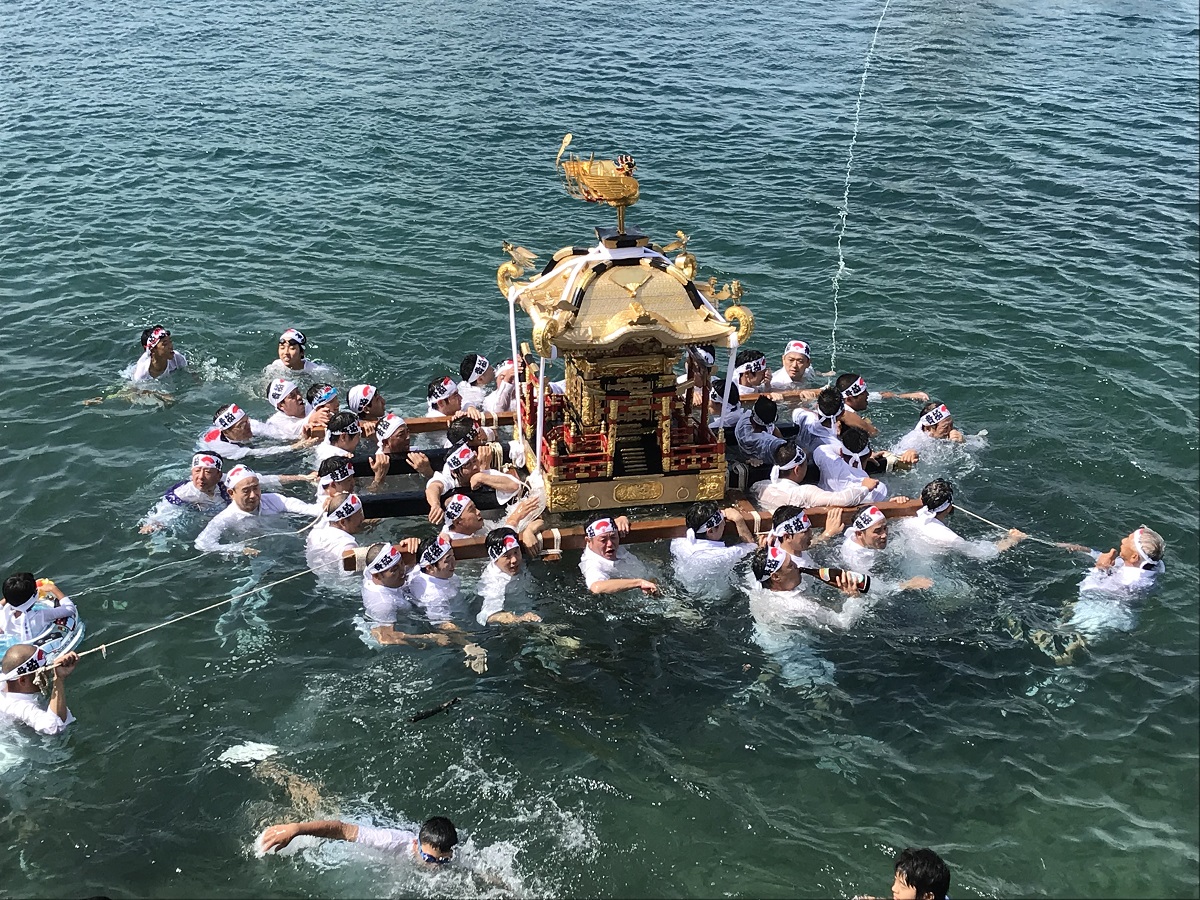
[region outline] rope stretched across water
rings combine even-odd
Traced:
[[[973,512],[955,503],[953,508],[984,523],[1006,532],[1012,530]],[[1062,544],[1056,542],[1043,539],[1027,534],[1026,539],[1049,546],[1062,548]]]

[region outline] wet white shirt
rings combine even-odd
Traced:
[[[476,591],[482,600],[482,607],[476,618],[480,625],[486,625],[491,616],[504,610],[506,601],[510,594],[521,595],[528,595],[532,584],[532,579],[527,569],[522,568],[515,577],[500,570],[493,564],[489,564],[484,570],[476,586]]]
[[[374,582],[370,574],[365,572],[362,585],[362,599],[366,616],[373,622],[388,624],[394,623],[400,613],[414,608],[413,599],[405,586],[389,587]]]
[[[689,593],[707,595],[725,595],[727,586],[733,587],[731,576],[736,565],[756,548],[756,544],[742,543],[728,546],[722,541],[714,541],[700,537],[693,541],[685,537],[671,540],[670,545],[676,578]]]
[[[822,489],[833,492],[844,490],[855,485],[860,486],[863,479],[869,477],[865,471],[846,462],[841,455],[843,448],[839,440],[818,446],[812,456],[820,471],[819,485]],[[866,492],[864,502],[877,503],[886,499],[888,495],[888,487],[881,480],[875,487]]]
[[[411,855],[415,856],[412,843],[418,839],[418,833],[406,830],[378,828],[367,826],[359,825],[355,843],[380,851],[398,856]]]
[[[460,594],[461,582],[458,575],[453,575],[447,579],[440,579],[415,568],[409,576],[407,586],[415,604],[422,609],[432,624],[437,625],[452,621],[451,603]]]
[[[769,382],[772,391],[795,391],[812,389],[815,385],[815,380],[812,376],[811,368],[805,370],[803,377],[798,381],[794,381],[790,378],[785,369],[781,368],[773,373]]]
[[[62,733],[75,719],[68,708],[66,721],[62,720],[52,711],[41,706],[41,692],[29,693],[15,693],[0,689],[0,721],[9,720],[22,722],[41,734],[48,735],[56,735]]]
[[[339,576],[353,574],[345,572],[342,566],[343,551],[357,549],[357,541],[354,535],[335,527],[326,520],[311,529],[306,540],[306,561],[310,569],[318,573]]]
[[[805,509],[813,507],[852,507],[864,504],[868,495],[867,490],[859,483],[837,491],[829,491],[813,484],[800,484],[787,478],[781,478],[776,482],[771,482],[768,478],[751,485],[751,492],[754,496],[755,505],[764,510],[770,512],[783,505],[794,505]]]
[[[772,591],[755,582],[750,591],[750,611],[757,622],[770,625],[813,625],[833,630],[848,630],[861,620],[871,606],[871,601],[861,595],[848,597],[844,600],[841,612],[836,612],[804,594],[801,590],[783,591]]]
[[[649,573],[644,563],[624,546],[618,546],[615,560],[608,560],[585,547],[581,555],[579,566],[589,589],[598,582],[614,579],[649,579]]]
[[[440,494],[443,497],[450,492],[462,490],[458,485],[447,467],[443,467],[441,471],[435,472],[426,483],[426,487],[436,483]],[[489,475],[503,478],[512,483],[512,489],[508,491],[496,489],[497,501],[501,504],[507,504],[517,496],[521,489],[520,480],[495,469],[488,469],[483,471]]]
[[[150,375],[151,353],[145,350],[135,365],[131,380],[137,382],[151,380],[157,376]],[[187,367],[187,361],[183,354],[175,350],[171,359],[167,362],[165,370],[158,377],[162,377]]]
[[[303,429],[306,419],[302,417],[295,417],[278,411],[263,422],[259,423],[256,429],[252,421],[252,430],[255,435],[260,435],[283,441],[293,442],[301,438],[303,434]]]
[[[213,518],[195,540],[195,548],[207,552],[221,551],[228,552],[241,552],[246,545],[242,543],[220,543],[225,533],[243,534],[266,530],[274,517],[287,513],[306,516],[313,518],[324,512],[319,504],[308,504],[294,498],[272,493],[263,493],[259,510],[253,513],[245,512],[234,504],[228,506]]]
[[[923,549],[927,553],[935,555],[950,552],[978,559],[990,559],[998,556],[1000,551],[994,542],[985,540],[968,540],[959,535],[934,516],[924,514],[927,510],[921,509],[915,517],[903,519],[902,526],[914,540],[913,545],[915,549]]]
[[[796,440],[811,454],[823,444],[838,440],[836,424],[832,427],[822,424],[820,415],[816,411],[802,408],[794,411],[792,415],[792,421],[800,427]]]
[[[57,607],[44,606],[40,602],[27,612],[19,615],[15,614],[13,607],[7,604],[0,606],[0,633],[7,638],[15,638],[18,643],[28,643],[43,632],[59,619],[79,615],[74,602],[68,597],[63,597]]]
[[[318,468],[323,461],[330,458],[343,458],[352,459],[354,454],[350,451],[335,446],[326,440],[314,446],[315,466]]]
[[[867,547],[853,539],[851,532],[847,531],[841,544],[840,555],[845,568],[861,573],[869,573],[877,558],[879,551]]]

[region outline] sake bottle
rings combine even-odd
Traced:
[[[843,574],[849,575],[856,582],[858,591],[864,594],[870,590],[871,580],[870,575],[834,567],[823,567],[819,568],[799,567],[800,572],[811,576],[833,587],[839,587],[838,580]]]

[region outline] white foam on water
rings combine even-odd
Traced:
[[[218,757],[217,762],[227,766],[239,765],[248,766],[267,759],[277,754],[280,750],[277,746],[269,744],[256,742],[246,742],[227,749]]]

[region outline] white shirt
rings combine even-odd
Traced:
[[[586,547],[582,552],[579,566],[589,590],[598,582],[615,579],[647,579],[649,574],[645,564],[624,546],[618,546],[615,560],[608,560]]]
[[[262,493],[259,510],[253,513],[245,512],[232,503],[214,517],[195,539],[195,548],[207,552],[219,551],[240,552],[245,546],[244,542],[221,544],[221,538],[227,530],[237,534],[266,530],[268,519],[286,513],[315,517],[324,511],[318,504],[308,504],[294,498],[272,493]]]
[[[794,391],[811,389],[814,381],[811,368],[806,369],[800,381],[793,381],[788,375],[786,369],[781,367],[772,374],[770,381],[770,388],[775,391]]]
[[[418,839],[418,833],[406,830],[378,828],[359,825],[355,843],[369,847],[373,849],[399,856],[404,855],[415,855],[413,849],[413,842]]]
[[[184,481],[169,489],[168,494],[174,496],[178,502],[173,502],[165,495],[147,515],[144,522],[166,525],[176,518],[187,508],[192,508],[207,512],[215,512],[227,505],[229,501],[222,495],[220,488],[214,487],[213,495],[205,494],[189,481]]]
[[[1127,565],[1119,556],[1110,569],[1092,568],[1081,582],[1080,592],[1091,591],[1102,591],[1124,593],[1147,590],[1153,587],[1158,573],[1158,569],[1145,569]],[[1101,555],[1095,551],[1090,551],[1094,559]]]
[[[301,439],[306,418],[296,417],[277,411],[264,422],[258,423],[256,428],[252,420],[252,432],[256,435],[261,435],[279,440],[292,442]]]
[[[914,547],[932,555],[936,555],[952,552],[978,559],[989,559],[999,555],[999,549],[994,542],[983,540],[967,540],[959,535],[935,517],[927,514],[927,509],[920,509],[915,517],[903,519],[902,525],[914,540]]]
[[[144,351],[135,366],[131,380],[135,382],[151,380],[155,377],[150,374],[151,355],[150,351]],[[187,361],[183,354],[175,350],[171,359],[167,361],[165,370],[159,377],[187,368]]]
[[[866,547],[853,538],[853,533],[847,530],[841,544],[840,553],[845,568],[862,573],[869,573],[877,558],[879,551]]]
[[[841,453],[844,448],[839,440],[818,446],[813,453],[814,461],[818,466],[820,473],[819,485],[822,489],[833,492],[842,490],[855,485],[861,486],[862,479],[869,477],[863,469],[852,466],[842,458]],[[875,487],[867,491],[864,502],[879,503],[887,498],[888,488],[881,480]]]
[[[253,447],[234,443],[225,439],[215,427],[206,432],[198,441],[196,446],[198,450],[215,454],[220,456],[226,460],[234,460],[252,456],[267,456],[291,452],[290,446]],[[252,433],[255,426],[252,420]]]
[[[16,639],[10,643],[29,643],[52,625],[56,620],[72,616],[79,616],[75,604],[69,597],[63,597],[57,607],[50,607],[38,602],[27,612],[18,616],[14,614],[13,607],[7,604],[0,606],[0,633],[6,637]]]
[[[822,424],[820,414],[814,410],[798,409],[793,412],[792,417],[793,422],[799,426],[799,432],[796,439],[811,455],[822,444],[838,440],[836,428],[836,424],[832,427]]]
[[[371,621],[387,624],[395,623],[399,612],[414,608],[413,599],[405,586],[393,588],[381,585],[373,581],[370,573],[365,573],[362,585],[362,596],[365,614]]]
[[[338,576],[347,574],[342,567],[342,556],[344,551],[357,548],[357,541],[354,535],[335,527],[326,520],[311,529],[306,540],[306,561],[310,569],[318,573]]]
[[[458,574],[446,579],[441,579],[425,573],[419,568],[414,568],[407,581],[407,587],[415,603],[421,607],[432,624],[437,625],[451,621],[451,602],[459,595],[461,584]]]
[[[426,488],[436,483],[440,494],[443,498],[447,493],[470,488],[460,488],[446,465],[441,471],[435,472],[426,483]],[[498,476],[511,482],[513,486],[510,491],[495,489],[498,503],[506,504],[516,497],[522,488],[519,479],[494,469],[486,469],[483,473],[493,476]]]
[[[924,453],[933,445],[937,443],[939,439],[932,437],[919,425],[903,436],[897,443],[893,449],[894,453],[899,454],[911,449]]]
[[[781,477],[776,483],[767,479],[757,482],[750,487],[755,499],[755,506],[772,513],[777,507],[790,504],[803,508],[820,507],[852,507],[864,504],[869,492],[860,484],[852,485],[838,491],[827,491],[817,485],[803,484]]]
[[[457,383],[458,392],[462,399],[462,408],[480,408],[486,395],[485,388],[470,384],[464,380]]]
[[[263,368],[264,373],[270,374],[274,374],[278,372],[294,374],[300,371],[307,372],[314,372],[320,370],[327,370],[328,367],[305,358],[303,361],[302,369],[293,369],[286,367],[282,361],[277,359]]]
[[[743,543],[727,546],[722,542],[699,537],[693,541],[683,537],[674,539],[669,543],[677,580],[692,594],[725,595],[727,587],[732,587],[731,575],[738,562],[757,548],[755,544]]]
[[[322,462],[327,459],[336,457],[345,458],[353,458],[353,453],[329,443],[328,439],[316,445],[314,449],[316,467],[319,467]]]
[[[502,571],[490,562],[481,575],[476,587],[476,592],[482,599],[482,606],[477,618],[480,625],[486,625],[491,616],[504,610],[506,599],[510,593],[527,595],[532,584],[532,579],[527,569],[522,568],[515,577]]]
[[[0,719],[10,719],[22,722],[41,734],[54,735],[62,733],[75,719],[68,708],[66,721],[59,718],[55,713],[40,705],[41,696],[40,692],[30,693],[14,693],[3,689],[0,693]]]
[[[800,589],[789,591],[772,591],[755,582],[750,591],[750,610],[756,621],[763,624],[802,625],[814,625],[833,630],[848,630],[862,618],[871,606],[871,601],[861,595],[848,597],[844,600],[842,611],[837,612],[804,595]]]

